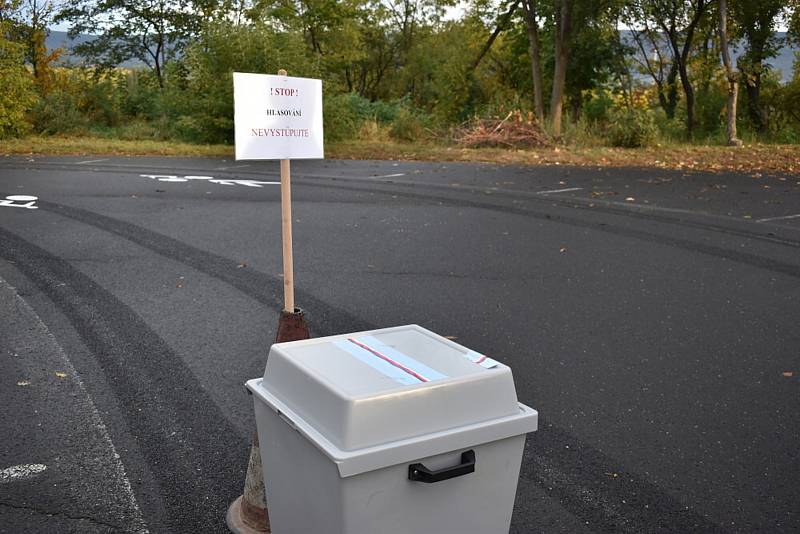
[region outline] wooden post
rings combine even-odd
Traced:
[[[289,313],[294,313],[295,308],[294,301],[293,270],[292,239],[291,189],[290,178],[290,160],[280,160],[281,188],[282,240],[283,244],[284,303],[284,310]]]
[[[284,290],[284,311],[291,313],[295,312],[294,296],[293,269],[292,224],[291,199],[290,164],[290,160],[286,159],[280,161],[281,197],[281,210],[282,230]],[[278,75],[283,76],[287,76],[287,71],[283,69],[279,69]]]

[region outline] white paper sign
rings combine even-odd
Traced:
[[[235,148],[236,160],[291,159],[316,159],[323,158],[322,80],[286,76],[243,73],[233,73],[234,90]]]

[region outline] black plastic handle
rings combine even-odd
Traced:
[[[409,465],[409,472],[408,476],[409,480],[427,483],[435,483],[471,473],[475,471],[475,455],[474,450],[469,450],[462,453],[461,458],[461,464],[434,471],[428,469],[421,463],[417,463]]]

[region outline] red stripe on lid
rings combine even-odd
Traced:
[[[422,382],[429,382],[430,380],[424,376],[394,360],[386,356],[366,345],[352,338],[348,338],[348,341],[358,346],[390,364],[402,370],[408,374],[416,378]]]

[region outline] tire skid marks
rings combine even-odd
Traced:
[[[520,477],[540,486],[567,510],[584,521],[588,528],[594,531],[631,533],[669,533],[673,532],[715,534],[725,532],[723,528],[690,507],[666,493],[642,476],[624,471],[620,463],[591,446],[580,442],[573,436],[546,421],[540,421],[539,430],[528,438],[526,443]]]
[[[251,270],[239,269],[239,262],[202,250],[172,238],[133,224],[82,209],[53,203],[44,203],[43,209],[89,225],[123,238],[167,258],[189,266],[198,271],[229,284],[247,296],[277,311],[281,310],[283,306],[282,294],[283,282],[282,278]],[[348,331],[373,330],[376,326],[344,310],[335,307],[300,288],[295,288],[297,299],[307,303],[309,310],[309,323],[314,324],[315,335],[326,335]]]
[[[506,206],[464,197],[458,198],[423,194],[406,190],[393,189],[378,191],[383,194],[459,206],[495,211],[582,228],[633,238],[650,243],[656,243],[734,261],[794,277],[800,279],[800,265],[792,264],[744,252],[701,243],[688,239],[659,234],[636,228],[613,224],[600,224],[571,216],[554,215],[517,205]],[[692,227],[705,231],[725,233],[793,248],[800,248],[800,242],[775,239],[735,230],[713,227],[646,214],[630,212],[622,213],[617,211],[607,210],[611,216],[637,217],[679,226]],[[362,185],[354,186],[303,182],[304,187],[317,187],[325,189],[345,189],[358,192],[375,193],[374,189]]]
[[[122,498],[130,511],[129,522],[126,531],[138,534],[148,534],[148,530],[144,521],[139,504],[134,493],[123,463],[105,423],[81,377],[77,372],[70,359],[51,331],[35,311],[16,290],[0,277],[0,282],[11,294],[16,304],[16,313],[27,318],[33,334],[45,338],[53,353],[59,361],[60,366],[76,385],[79,393],[79,398],[89,424],[96,429],[109,453],[108,457],[97,457],[97,461],[107,462],[108,470],[105,474],[113,481],[115,490],[121,490]],[[0,484],[33,477],[46,471],[48,467],[43,464],[26,464],[0,470]]]
[[[10,261],[61,310],[99,364],[113,393],[119,400],[119,409],[130,434],[135,437],[139,452],[150,468],[157,483],[154,496],[147,487],[138,496],[146,521],[153,531],[217,532],[227,506],[241,490],[248,444],[202,388],[193,386],[197,380],[178,354],[130,308],[66,261],[0,227],[0,256]],[[198,457],[216,466],[211,470],[202,469]],[[187,506],[188,498],[199,505]]]
[[[648,524],[686,525],[689,531],[718,532],[717,526],[696,513],[687,510],[657,488],[631,474],[624,475],[635,488],[640,499],[659,504],[643,511],[613,502],[617,493],[607,491],[604,471],[582,469],[589,462],[594,465],[605,465],[615,463],[545,420],[540,420],[540,429],[528,442],[536,442],[537,456],[526,455],[521,474],[545,489],[551,488],[554,482],[564,487],[559,488],[562,506],[577,517],[591,517],[595,526],[599,523],[611,525],[625,532],[649,532]],[[114,234],[133,242],[163,256],[185,264],[203,273],[226,283],[254,299],[277,310],[282,308],[282,279],[262,273],[237,269],[236,261],[196,248],[169,237],[136,225],[78,208],[46,203],[45,209]],[[346,331],[373,330],[377,326],[319,299],[306,291],[296,288],[298,299],[309,304],[309,321],[314,327],[314,335],[329,335]],[[564,443],[569,443],[573,454],[581,454],[581,461],[576,464],[573,456],[564,457]]]

